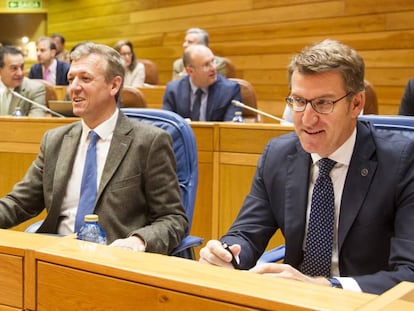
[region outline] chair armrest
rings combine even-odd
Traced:
[[[285,247],[286,246],[282,245],[278,247],[270,250],[263,253],[262,256],[258,259],[257,264],[268,263],[276,262],[284,258],[285,254]]]
[[[184,237],[179,245],[175,248],[171,254],[173,256],[181,257],[189,259],[195,259],[193,248],[202,244],[203,240],[202,238],[197,237],[188,235]]]

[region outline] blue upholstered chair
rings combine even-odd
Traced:
[[[172,136],[174,152],[176,156],[177,166],[177,174],[181,191],[182,202],[185,209],[189,223],[187,234],[180,244],[171,255],[190,259],[195,259],[194,251],[194,247],[201,245],[204,239],[188,235],[191,229],[198,182],[198,158],[195,138],[192,130],[188,123],[180,116],[175,113],[168,111],[156,109],[134,108],[125,108],[121,110],[129,117],[139,121],[149,123],[165,130]]]
[[[401,134],[410,138],[414,139],[414,117],[410,116],[384,115],[361,115],[358,120],[364,121],[368,121],[372,123],[378,131],[385,131],[397,133]],[[285,247],[286,246],[282,245],[278,247],[265,252],[262,255],[256,263],[263,263],[276,262],[284,258],[285,252]]]
[[[189,223],[188,231],[178,247],[170,255],[191,259],[195,259],[194,247],[201,245],[203,241],[201,238],[189,235],[191,228],[195,203],[198,181],[198,158],[195,138],[192,130],[188,123],[180,116],[172,112],[163,110],[140,108],[123,108],[122,111],[129,117],[138,121],[148,123],[163,129],[171,135],[173,142],[173,147],[177,162],[176,169],[181,192],[182,201]],[[34,233],[40,227],[42,220],[28,227],[25,231]]]

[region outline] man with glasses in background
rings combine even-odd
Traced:
[[[235,257],[240,268],[263,274],[351,290],[380,294],[402,281],[414,282],[414,141],[401,135],[379,132],[370,123],[357,120],[365,102],[364,81],[364,61],[356,51],[345,45],[333,40],[324,40],[306,48],[292,59],[288,69],[290,93],[286,100],[292,110],[295,132],[271,140],[265,149],[258,163],[252,186],[235,221],[229,230],[220,240],[211,240],[200,252],[200,262],[221,266],[231,267]],[[271,237],[279,228],[284,236],[286,249],[284,264],[270,263],[256,265],[257,260],[264,251]]]
[[[236,111],[240,111],[240,108],[233,106],[231,102],[233,100],[241,101],[240,87],[238,83],[229,80],[218,74],[217,75],[215,58],[211,50],[207,47],[203,45],[191,45],[185,51],[183,57],[183,61],[188,75],[181,79],[173,81],[167,84],[163,100],[163,109],[175,112],[185,118],[189,118],[193,121],[231,121]]]

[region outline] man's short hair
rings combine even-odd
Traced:
[[[342,75],[344,84],[344,88],[346,92],[357,93],[364,90],[364,75],[365,67],[363,58],[359,55],[357,51],[338,41],[327,39],[304,48],[301,52],[293,57],[288,67],[289,85],[291,90],[291,80],[293,72],[296,70],[302,74],[309,75],[325,72],[336,71]]]
[[[191,28],[186,31],[186,35],[189,34],[197,34],[199,38],[199,44],[202,44],[208,47],[209,43],[209,37],[208,33],[204,30],[200,28]]]
[[[13,46],[7,45],[0,48],[0,68],[4,68],[5,63],[4,60],[4,56],[5,54],[16,55],[20,55],[24,56],[22,52],[22,51],[15,47]]]
[[[56,50],[57,48],[56,49],[56,45],[55,43],[51,37],[39,37],[36,42],[37,44],[42,41],[45,41],[49,42],[49,48],[52,50]]]

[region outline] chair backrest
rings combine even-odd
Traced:
[[[225,66],[225,74],[226,78],[234,78],[236,76],[236,72],[235,67],[233,63],[229,58],[223,57],[221,58],[224,60]]]
[[[176,113],[164,110],[155,109],[123,108],[122,111],[129,117],[143,122],[148,123],[163,129],[171,135],[173,142],[173,146],[176,159],[176,170],[180,187],[182,200],[187,216],[189,223],[188,233],[190,233],[192,221],[198,182],[198,157],[195,136],[189,124],[180,116]]]
[[[251,83],[246,80],[241,79],[237,78],[232,78],[228,79],[237,82],[240,86],[241,95],[242,101],[244,104],[253,108],[257,109],[257,105],[256,96],[255,90]],[[243,116],[246,121],[259,122],[261,121],[261,116],[258,114],[252,111],[247,109],[243,109]]]
[[[134,87],[124,86],[122,90],[121,89],[120,100],[120,107],[129,108],[143,108],[147,107],[146,101],[144,96],[142,92],[137,88]]]
[[[46,105],[48,108],[49,106],[48,104],[49,100],[57,100],[58,98],[57,94],[55,90],[55,86],[47,81],[46,81],[42,79],[32,79],[34,80],[42,83],[45,87],[46,95],[45,93]]]
[[[366,80],[364,81],[365,85],[365,97],[366,97],[364,110],[363,114],[378,114],[378,101],[375,89],[369,81]]]
[[[139,59],[140,62],[144,64],[145,70],[145,81],[143,81],[147,84],[158,85],[159,83],[159,75],[158,70],[156,64],[152,61],[148,59]]]
[[[358,120],[369,121],[374,125],[377,130],[398,133],[408,137],[414,139],[414,116],[400,116],[372,115],[361,115]]]

